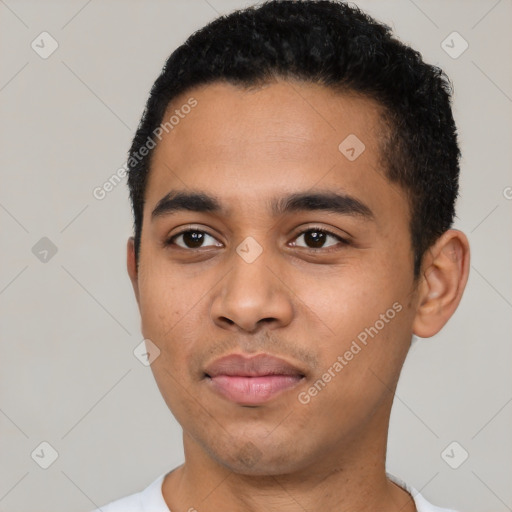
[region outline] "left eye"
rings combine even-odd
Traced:
[[[298,245],[296,241],[293,245],[310,249],[322,249],[327,247],[331,247],[337,243],[337,242],[341,242],[343,244],[347,244],[347,241],[340,237],[326,230],[315,228],[310,228],[299,235],[295,240],[303,239],[306,245]],[[333,239],[335,242],[328,245],[324,245],[329,238]]]

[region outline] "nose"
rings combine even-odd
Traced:
[[[217,293],[213,299],[211,307],[211,315],[215,324],[225,329],[236,330],[242,330],[249,333],[253,333],[263,326],[270,328],[277,328],[286,326],[291,322],[294,312],[293,304],[291,300],[293,293],[289,284],[287,285],[282,276],[282,272],[265,257],[265,250],[256,260],[250,263],[243,260],[238,254],[234,253],[232,269],[221,281]]]

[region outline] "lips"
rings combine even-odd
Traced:
[[[215,361],[205,369],[205,376],[208,384],[213,391],[232,401],[242,405],[257,405],[268,401],[284,391],[295,387],[304,379],[305,375],[301,369],[280,358],[264,354],[248,357],[238,354],[233,354],[221,358]]]

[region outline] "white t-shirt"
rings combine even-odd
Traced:
[[[162,474],[142,491],[111,502],[91,512],[171,512],[165,503],[162,492],[162,484],[164,479],[168,472]],[[412,496],[418,512],[456,512],[451,509],[442,508],[435,506],[430,503],[416,490],[391,474],[387,473],[388,478],[408,492]]]

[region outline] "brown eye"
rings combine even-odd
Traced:
[[[166,245],[176,245],[182,248],[187,249],[196,249],[200,248],[205,247],[204,243],[210,239],[214,241],[214,243],[209,245],[221,246],[223,244],[217,243],[214,237],[203,231],[197,230],[187,230],[180,233],[173,235],[166,243]]]
[[[340,243],[344,245],[348,243],[347,241],[331,232],[323,229],[315,228],[310,228],[299,235],[296,239],[295,246],[311,249],[322,249],[334,246]],[[334,243],[326,244],[329,239],[334,240]],[[303,240],[303,245],[296,242],[302,238]]]

